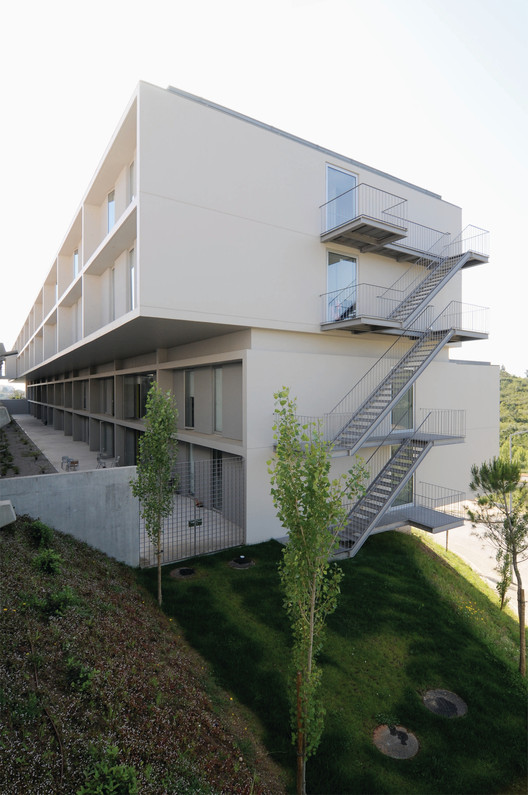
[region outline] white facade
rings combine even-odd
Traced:
[[[379,360],[395,341],[398,352],[390,354],[393,367],[448,306],[450,310],[433,326],[440,342],[448,329],[450,337],[407,383],[413,394],[411,426],[396,439],[410,438],[420,424],[424,409],[435,409],[435,446],[408,477],[409,506],[424,483],[463,492],[467,489],[471,464],[492,456],[498,448],[498,368],[449,361],[449,348],[459,340],[485,337],[485,311],[460,306],[462,269],[487,260],[482,230],[462,230],[461,210],[437,195],[183,92],[140,83],[87,191],[16,342],[18,357],[6,363],[9,377],[25,377],[33,413],[96,450],[119,456],[123,464],[134,464],[137,436],[142,427],[141,406],[150,377],[174,391],[180,411],[180,452],[185,461],[241,455],[246,465],[245,513],[248,543],[282,535],[270,498],[266,461],[272,454],[273,392],[288,385],[302,415],[326,416],[336,442],[335,470],[349,468],[348,452],[368,457],[391,427],[392,408],[386,400],[366,437],[355,448],[342,427],[353,425],[361,400],[354,394],[340,420],[328,413],[371,368],[388,369]],[[377,454],[379,461],[390,459],[396,438],[390,437]],[[397,309],[426,280],[418,305]],[[379,527],[412,520],[389,512]],[[394,376],[389,399],[396,399],[398,390]],[[444,277],[429,276],[444,266]]]

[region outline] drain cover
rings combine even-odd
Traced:
[[[400,725],[390,726],[385,724],[379,726],[374,730],[373,739],[374,743],[379,750],[386,755],[398,759],[407,759],[415,756],[419,749],[419,744],[415,735],[411,733],[404,727]]]
[[[441,689],[434,689],[426,692],[423,697],[424,705],[432,712],[443,717],[451,718],[460,717],[466,715],[468,710],[466,703],[456,694],[450,691]]]

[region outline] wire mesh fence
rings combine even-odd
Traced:
[[[174,497],[172,513],[163,521],[162,560],[164,564],[203,554],[210,553],[245,543],[246,538],[245,519],[245,472],[243,459],[238,457],[223,457],[219,454],[208,460],[179,462],[174,469]],[[140,565],[146,567],[157,564],[155,547],[149,537],[142,517],[140,515]]]

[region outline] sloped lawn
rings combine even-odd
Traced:
[[[516,623],[496,607],[489,598],[428,550],[415,537],[389,533],[371,538],[355,559],[341,563],[345,573],[338,610],[331,618],[323,658],[324,671],[323,686],[327,711],[326,726],[318,754],[307,763],[309,793],[461,793],[492,793],[525,792],[526,777],[526,686],[517,672]],[[273,758],[290,770],[290,787],[294,789],[294,757],[289,735],[287,690],[289,630],[281,604],[277,571],[282,546],[274,541],[236,551],[251,557],[257,565],[242,571],[228,567],[233,551],[185,562],[197,572],[192,578],[183,580],[169,576],[175,565],[164,568],[164,611],[179,621],[189,642],[211,662],[218,683],[257,713],[265,728],[267,749]],[[411,760],[397,760],[382,755],[372,743],[373,729],[381,723],[402,724],[417,736],[421,751]],[[435,716],[422,705],[422,692],[434,688],[453,690],[469,705],[467,717],[451,719]],[[139,579],[155,592],[155,570],[139,572]]]

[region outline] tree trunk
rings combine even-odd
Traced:
[[[519,670],[522,676],[526,677],[526,638],[525,615],[525,597],[521,577],[518,566],[517,557],[516,553],[512,553],[512,562],[516,577],[517,593],[519,628]]]
[[[302,726],[302,707],[301,692],[302,672],[298,670],[297,675],[297,795],[306,795],[306,771],[305,748],[305,737]]]
[[[518,605],[519,611],[520,633],[520,646],[519,669],[522,676],[526,677],[526,629],[525,625],[526,621],[525,612],[525,593],[523,589],[518,589],[519,599]]]

